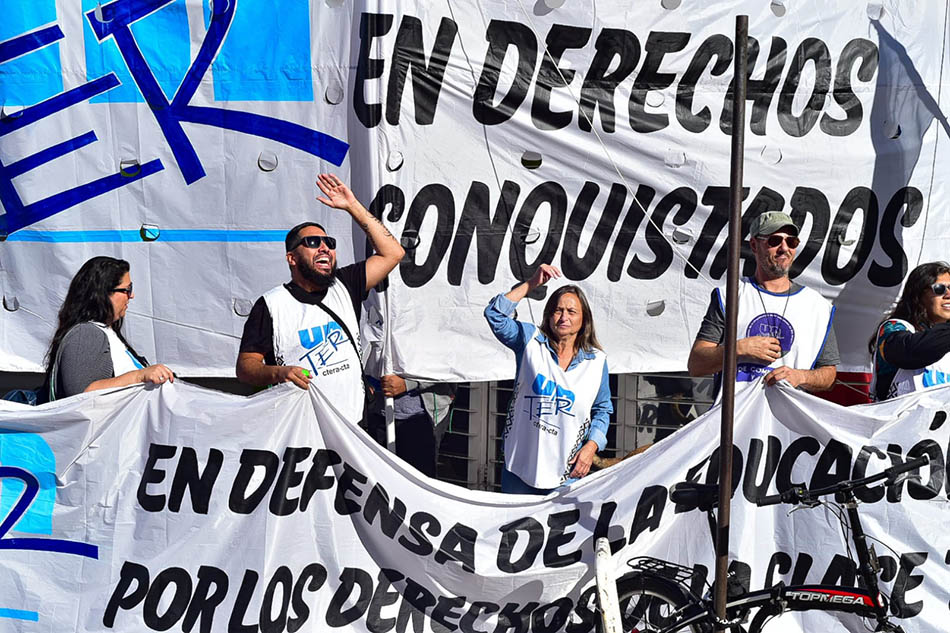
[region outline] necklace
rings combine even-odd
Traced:
[[[775,314],[769,311],[765,303],[763,296],[763,291],[753,277],[752,282],[756,290],[763,309],[763,316],[767,318],[770,329],[770,335],[774,337],[776,333],[782,332],[781,322],[787,322],[784,316],[788,306],[789,299],[792,289],[790,281],[789,286],[785,293],[785,300],[781,314],[779,316],[779,321],[774,320]],[[784,357],[789,350],[784,348],[780,339],[779,341],[781,352],[779,356],[776,360],[781,362],[785,366]]]

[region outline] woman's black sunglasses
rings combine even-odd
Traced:
[[[931,289],[935,296],[944,296],[948,289],[948,284],[940,283],[935,283],[931,285]]]
[[[314,235],[301,237],[290,250],[293,250],[299,246],[303,245],[309,248],[318,248],[321,243],[326,243],[327,247],[333,251],[336,247],[336,239],[330,236]]]
[[[112,289],[112,292],[116,292],[126,294],[127,296],[131,296],[133,289],[133,284],[130,282],[127,288],[120,288],[122,287]]]

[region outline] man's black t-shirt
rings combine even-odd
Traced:
[[[276,365],[273,346],[273,321],[266,303],[262,295],[255,303],[244,326],[239,353],[262,353],[265,365]],[[338,283],[342,283],[351,297],[357,320],[360,318],[362,301],[367,297],[365,260],[337,269],[334,274]],[[290,282],[283,285],[293,297],[302,303],[314,305],[320,303],[327,295],[326,289],[311,293]]]

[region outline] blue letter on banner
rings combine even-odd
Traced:
[[[102,21],[93,12],[87,12],[86,16],[100,42],[112,36],[131,71],[133,80],[141,91],[168,142],[186,183],[191,184],[206,175],[196,151],[181,126],[182,121],[229,129],[274,140],[309,153],[337,165],[341,164],[348,150],[348,144],[327,134],[275,118],[224,108],[214,108],[190,105],[190,101],[223,43],[239,4],[238,0],[212,3],[212,16],[206,36],[196,57],[171,103],[166,98],[131,32],[131,25],[166,5],[173,0],[116,0],[101,8]]]
[[[309,2],[305,0],[282,0],[278,3],[264,0],[242,0],[240,11],[235,13],[227,37],[213,63],[214,95],[216,101],[313,101],[313,90],[311,63]],[[203,0],[206,27],[210,25],[212,0]],[[263,38],[262,34],[275,34]]]
[[[161,170],[161,162],[156,159],[145,164],[134,174],[116,173],[53,195],[25,206],[12,183],[14,178],[43,164],[81,148],[96,140],[95,134],[90,131],[73,138],[63,141],[9,165],[4,165],[0,159],[0,200],[5,212],[0,218],[0,239],[19,229],[37,222],[94,197],[123,186]],[[18,111],[15,116],[0,117],[0,137],[22,129],[118,86],[119,82],[115,75],[111,73]],[[59,27],[54,25],[0,43],[0,67],[20,57],[31,53],[64,37]]]
[[[137,22],[132,29],[136,41],[166,96],[171,99],[190,65],[190,40],[188,20],[185,0],[176,0],[151,14],[148,18]],[[84,41],[87,79],[97,78],[111,72],[119,78],[121,85],[115,89],[94,98],[91,102],[127,103],[144,102],[143,97],[133,82],[125,61],[113,41],[100,42],[87,21],[84,25]],[[93,11],[100,4],[98,0],[82,0],[82,11]]]
[[[27,106],[46,99],[63,90],[62,71],[58,44],[45,45],[62,38],[61,32],[58,37],[39,39],[36,43],[42,42],[41,46],[32,46],[18,52],[8,51],[6,56],[10,61],[0,66],[0,103],[8,106],[12,105]],[[0,23],[0,49],[8,45],[5,41],[24,34],[39,35],[31,32],[56,21],[56,11],[55,0],[31,0],[22,2],[3,2],[3,15]],[[48,35],[50,28],[40,30]],[[51,27],[57,31],[59,27]]]

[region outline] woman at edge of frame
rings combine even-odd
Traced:
[[[129,263],[124,260],[98,255],[86,261],[73,278],[58,314],[58,324],[47,354],[46,379],[40,397],[42,401],[51,401],[89,391],[119,387],[145,382],[160,384],[174,381],[174,373],[163,364],[151,365],[134,351],[122,335],[121,328],[129,302],[134,296]]]
[[[505,460],[502,472],[502,493],[545,494],[587,475],[596,452],[605,448],[609,417],[612,412],[606,356],[596,338],[590,306],[582,290],[574,285],[563,286],[554,291],[545,304],[540,326],[514,320],[512,316],[518,302],[534,289],[562,275],[556,267],[543,263],[530,280],[492,299],[484,313],[495,337],[516,354],[516,375],[503,435]]]
[[[869,342],[869,350],[872,356],[872,377],[870,392],[871,400],[880,401],[950,382],[950,264],[939,261],[919,265],[909,274],[902,293],[894,309],[879,325]]]

